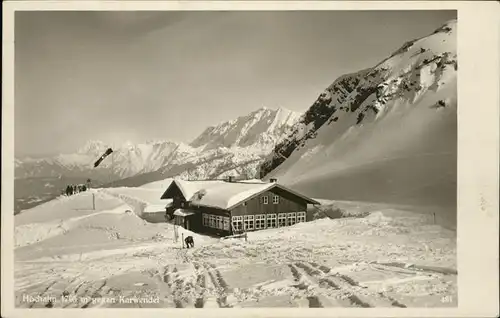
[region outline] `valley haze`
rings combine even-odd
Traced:
[[[16,135],[15,182],[15,306],[22,308],[245,308],[253,307],[364,308],[457,307],[458,301],[456,246],[457,198],[457,11],[394,11],[270,12],[16,12],[16,88]],[[91,189],[70,195],[62,193],[68,184],[84,184],[91,179]],[[51,125],[38,123],[26,115],[32,111],[34,116],[43,108]],[[110,147],[114,151],[96,168],[93,163]],[[195,246],[185,249],[182,238],[193,237]],[[202,203],[210,198],[211,202],[234,202],[222,207]],[[241,204],[238,215],[228,207]],[[31,146],[37,155],[25,156]]]

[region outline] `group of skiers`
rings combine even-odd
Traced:
[[[76,194],[80,192],[84,192],[87,191],[87,187],[85,184],[81,184],[77,185],[73,184],[67,186],[65,193],[68,196],[72,196],[70,195]]]

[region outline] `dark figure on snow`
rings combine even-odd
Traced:
[[[68,185],[68,194],[70,197],[73,193],[73,187],[70,185]]]
[[[187,248],[194,247],[194,241],[192,236],[189,236],[185,238],[185,241]]]

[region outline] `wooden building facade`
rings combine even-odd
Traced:
[[[295,192],[275,182],[266,183],[262,182],[210,181],[212,182],[174,180],[162,196],[161,199],[172,199],[172,204],[167,210],[167,214],[176,218],[176,224],[194,232],[207,233],[224,236],[250,231],[288,226],[303,222],[310,221],[310,217],[307,212],[307,204],[319,204],[318,202]]]

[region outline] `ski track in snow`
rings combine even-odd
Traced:
[[[425,284],[422,288],[432,289],[435,283],[443,290],[432,291],[437,295],[453,291],[453,275],[437,272],[431,269],[403,268],[396,263],[366,262],[344,259],[325,262],[324,256],[313,260],[307,252],[316,252],[321,256],[322,244],[310,248],[295,244],[284,236],[278,241],[270,239],[273,235],[270,231],[286,234],[292,227],[250,233],[248,243],[240,240],[195,239],[196,245],[193,249],[183,249],[171,240],[130,241],[126,244],[103,250],[96,244],[96,249],[78,254],[64,254],[64,246],[58,247],[62,254],[18,261],[15,267],[15,282],[17,306],[31,308],[43,307],[66,308],[125,307],[142,307],[148,304],[128,304],[110,305],[102,302],[42,303],[21,302],[22,295],[51,295],[59,299],[62,295],[100,297],[159,297],[160,301],[155,307],[190,308],[219,308],[268,306],[289,307],[410,307],[413,303],[406,303],[411,297],[412,288],[407,292],[410,296],[399,297],[398,291],[417,283]],[[128,195],[130,188],[126,194],[108,191],[100,192],[113,198],[119,198],[127,204],[120,208],[131,207],[135,213],[127,214],[116,209],[111,212],[135,219],[146,202]],[[73,224],[80,220],[89,219],[110,211],[102,211],[72,219]],[[356,279],[366,273],[369,277],[362,282]],[[385,276],[380,279],[376,276],[383,272]],[[315,234],[321,236],[321,229]]]

